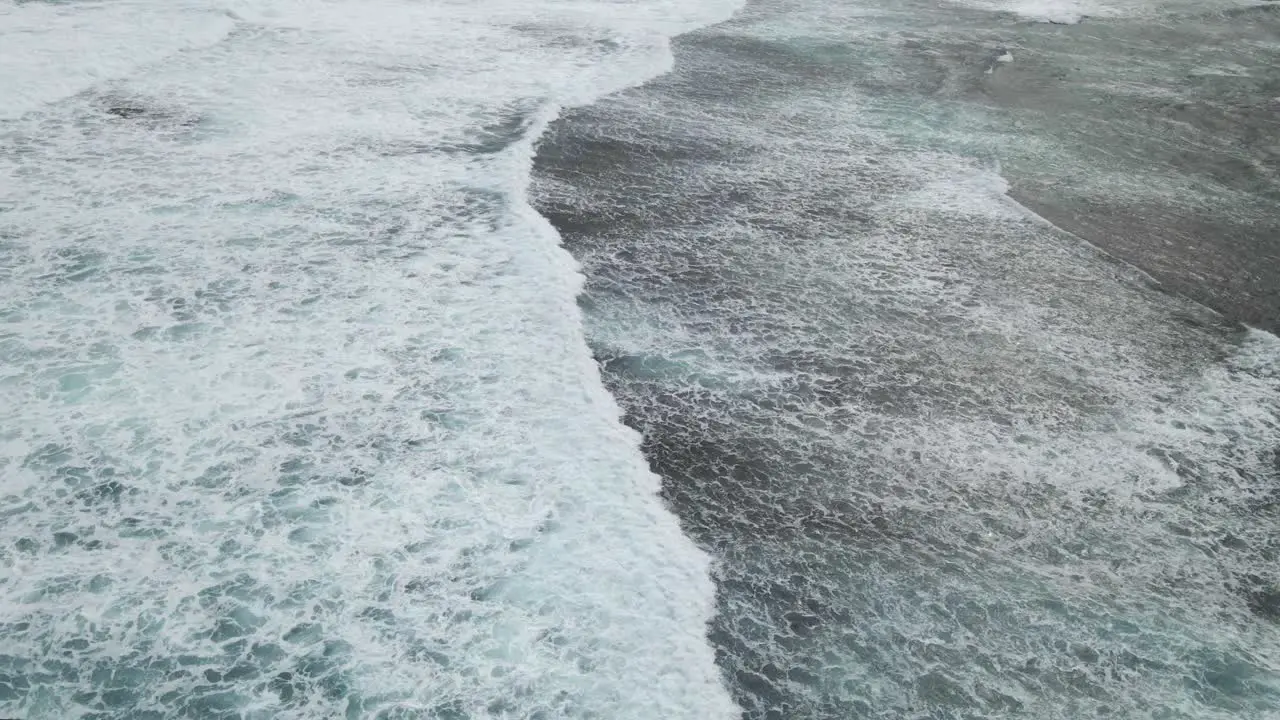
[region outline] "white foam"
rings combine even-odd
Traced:
[[[1116,8],[1104,4],[1075,0],[979,0],[967,4],[990,10],[1015,13],[1023,17],[1034,20],[1064,24],[1076,24],[1086,15],[1101,16],[1114,16]]]
[[[76,62],[23,63],[22,108],[1,125],[0,197],[0,405],[8,410],[1,441],[0,620],[7,626],[3,674],[28,688],[3,706],[25,717],[71,717],[94,709],[122,718],[147,709],[172,715],[237,709],[252,717],[326,717],[394,710],[566,717],[735,717],[704,636],[713,596],[706,558],[681,534],[588,354],[575,301],[580,279],[552,229],[523,200],[535,137],[561,104],[584,102],[669,68],[668,34],[725,16],[729,5],[550,3],[430,4],[379,0],[351,4],[288,2],[236,4],[237,31],[212,7],[135,4],[5,8],[33,28],[54,17],[39,45],[61,52],[78,44],[92,13],[109,13]],[[218,18],[220,30],[151,42],[167,13]],[[70,670],[41,675],[40,664],[67,657]],[[111,81],[87,71],[99,58]]]
[[[1264,4],[1255,0],[1215,0],[1209,3],[1184,0],[956,0],[964,5],[990,11],[1013,13],[1029,20],[1062,24],[1075,24],[1087,17],[1105,18],[1145,17],[1172,12],[1201,12],[1212,9],[1223,9],[1256,6]]]
[[[131,0],[67,4],[36,2],[18,4],[12,0],[0,1],[0,99],[0,119],[17,117],[42,105],[78,93],[96,84],[126,75],[145,64],[161,61],[181,51],[209,46],[225,37],[236,24],[232,16],[216,6],[184,0],[166,3]]]

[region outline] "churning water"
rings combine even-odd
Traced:
[[[735,714],[704,636],[714,597],[706,559],[681,533],[589,355],[575,301],[581,277],[551,228],[524,200],[533,140],[556,110],[644,80],[669,67],[668,36],[728,15],[728,6],[665,2],[205,2],[115,0],[94,2],[0,4],[0,700],[0,715],[25,718],[728,717]]]
[[[1278,178],[1280,13],[1264,9],[1090,2],[1083,24],[1057,24],[1023,3],[756,1],[733,20],[678,38],[674,73],[566,115],[541,145],[534,195],[584,266],[588,338],[687,531],[717,559],[718,610],[711,633],[725,677],[748,718],[1259,718],[1280,716],[1280,455],[1280,340],[1230,321],[1245,316],[1274,329],[1280,321]],[[1123,257],[1151,267],[1155,278],[1112,258],[1012,201],[1012,194]],[[1202,294],[1227,316],[1157,289],[1157,282]]]
[[[1280,14],[1265,3],[1104,0],[756,0],[737,12],[734,0],[104,0],[0,2],[0,717],[37,718],[834,719],[853,718],[1263,718],[1280,714],[1280,349],[1279,250]]]

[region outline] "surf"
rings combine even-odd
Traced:
[[[8,6],[0,20],[6,59],[14,37],[57,55],[79,47],[85,62],[45,63],[17,89],[24,103],[0,122],[0,175],[6,193],[0,219],[0,331],[3,489],[0,713],[31,717],[398,717],[409,716],[729,717],[738,712],[723,687],[704,633],[713,605],[708,559],[680,531],[586,348],[576,301],[581,278],[554,231],[525,199],[534,141],[558,110],[643,81],[670,67],[669,35],[726,16],[730,5],[529,6],[525,4],[427,5],[387,0],[370,4],[236,3],[231,7],[73,4]],[[217,20],[155,44],[148,39],[165,12]],[[76,34],[105,17],[83,46]]]

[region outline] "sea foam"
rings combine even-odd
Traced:
[[[589,356],[575,301],[581,279],[552,228],[524,202],[533,141],[559,109],[644,80],[669,68],[668,36],[729,14],[729,4],[421,3],[382,0],[363,3],[243,2],[225,6],[144,2],[3,6],[0,29],[7,106],[0,127],[0,397],[0,524],[0,714],[27,717],[470,717],[733,717],[704,635],[713,595],[707,560],[680,532]]]

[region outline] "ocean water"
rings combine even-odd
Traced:
[[[533,139],[559,110],[641,82],[670,67],[669,36],[729,16],[726,3],[629,2],[191,1],[0,2],[0,718],[723,718],[737,715],[705,636],[714,596],[706,556],[680,530],[589,354],[575,300],[581,277],[551,226],[525,202]]]
[[[546,0],[0,1],[0,718],[722,718],[824,720],[851,718],[1269,718],[1280,712],[1280,246],[1279,8],[1266,2],[1106,0]]]
[[[710,633],[724,677],[746,718],[1266,718],[1280,716],[1280,454],[1280,304],[1275,276],[1280,77],[1280,8],[1248,4],[835,2],[756,0],[730,20],[677,38],[673,73],[564,115],[544,136],[535,165],[534,203],[556,226],[588,277],[581,304],[592,348],[686,531],[714,558],[718,608]]]
[[[1160,21],[1179,15],[1200,15],[1226,10],[1254,7],[1265,7],[1268,0],[1036,0],[960,0],[960,4],[990,12],[1012,14],[1021,19],[1058,24],[1076,24],[1087,19],[1120,19],[1143,18]]]

